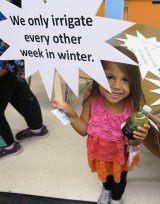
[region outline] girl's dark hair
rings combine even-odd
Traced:
[[[133,102],[134,110],[136,111],[140,109],[140,104],[142,101],[145,102],[145,100],[141,85],[141,77],[139,67],[134,65],[127,64],[115,62],[107,61],[103,61],[103,60],[101,61],[104,71],[108,66],[108,65],[112,63],[116,63],[120,69],[124,72],[126,72],[129,78],[130,90],[130,95],[128,96]],[[138,61],[136,57],[133,52],[132,52],[128,49],[125,47],[119,46],[115,47],[115,48],[130,58],[138,64]],[[90,97],[94,97],[100,94],[99,89],[99,84],[95,81],[93,79],[93,82],[91,86],[90,93],[86,100],[84,102],[90,98]]]

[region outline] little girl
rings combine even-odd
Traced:
[[[139,127],[138,131],[134,131],[134,136],[135,140],[127,140],[121,130],[121,125],[129,118],[133,111],[139,110],[142,105],[141,103],[144,99],[141,84],[140,74],[138,65],[136,66],[114,62],[102,61],[102,65],[111,89],[111,93],[94,81],[91,88],[85,93],[82,112],[80,118],[69,104],[65,103],[60,103],[54,98],[53,105],[55,108],[62,109],[68,116],[74,129],[81,135],[84,136],[88,135],[88,139],[87,143],[88,149],[88,161],[92,172],[97,172],[99,179],[103,184],[102,190],[97,204],[120,204],[122,195],[123,195],[125,189],[127,172],[133,168],[133,166],[139,164],[139,155],[136,155],[130,167],[127,163],[128,155],[126,148],[127,144],[137,146],[142,143],[146,136],[150,127],[147,123],[143,127]],[[135,55],[130,51],[123,47],[115,47],[120,51],[132,59],[137,62]]]

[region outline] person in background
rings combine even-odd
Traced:
[[[22,148],[19,142],[15,141],[14,137],[11,130],[10,126],[7,121],[5,115],[5,111],[7,106],[9,102],[24,118],[28,126],[28,128],[19,132],[15,136],[17,140],[22,140],[34,137],[46,137],[48,134],[48,130],[43,124],[42,115],[39,103],[36,97],[32,92],[24,77],[23,68],[24,70],[24,64],[23,60],[12,60],[10,61],[0,61],[0,135],[6,145],[1,147],[0,148],[0,159],[8,156],[15,155],[21,152]],[[11,122],[16,123],[16,118]]]
[[[80,135],[84,136],[88,135],[87,145],[88,149],[88,161],[92,172],[96,172],[100,181],[102,184],[102,190],[97,204],[118,204],[122,203],[122,196],[125,190],[127,181],[127,175],[128,171],[132,170],[134,166],[139,164],[139,153],[134,157],[130,165],[127,163],[128,157],[127,145],[131,145],[136,147],[140,145],[146,137],[150,127],[147,123],[142,127],[138,127],[138,131],[134,131],[134,140],[128,140],[123,134],[121,130],[121,126],[131,115],[135,111],[139,110],[143,105],[144,98],[141,86],[141,81],[139,67],[137,66],[107,61],[102,61],[102,65],[111,89],[111,93],[94,81],[90,89],[87,90],[84,96],[83,107],[81,116],[78,116],[74,109],[70,105],[65,102],[61,103],[55,98],[53,101],[53,106],[64,111],[69,118],[72,126]],[[137,60],[135,56],[131,51],[124,47],[115,47],[121,52],[129,57],[137,63]]]
[[[20,144],[15,140],[10,127],[5,116],[5,111],[7,107],[8,103],[11,103],[14,108],[23,116],[28,126],[28,128],[17,133],[16,138],[18,140],[23,140],[28,138],[37,137],[45,137],[49,134],[47,128],[43,125],[41,109],[37,99],[30,89],[24,77],[24,60],[19,60],[1,61],[0,59],[0,159],[8,156],[15,155],[21,152],[22,148]],[[0,39],[0,56],[8,49],[8,45]],[[14,5],[21,7],[21,0],[10,0]],[[1,15],[0,20],[3,20],[3,15]],[[12,122],[16,122],[16,120]]]

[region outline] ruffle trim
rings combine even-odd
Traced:
[[[139,165],[140,161],[140,158],[138,154],[134,159],[130,167],[126,164],[122,165],[115,161],[111,162],[106,162],[98,160],[96,160],[88,161],[92,172],[97,172],[98,177],[102,183],[106,182],[106,180],[107,176],[112,175],[113,175],[114,179],[115,182],[119,183],[121,178],[121,172],[125,171],[129,171],[133,169],[133,167]]]

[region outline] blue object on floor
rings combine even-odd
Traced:
[[[1,136],[0,137],[0,147],[8,146],[7,145],[6,143]]]

